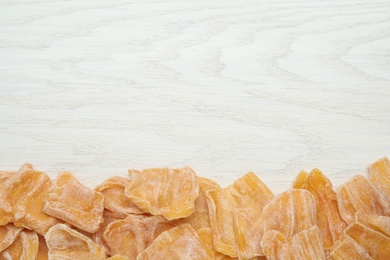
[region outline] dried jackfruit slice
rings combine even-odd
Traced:
[[[343,230],[348,226],[339,213],[336,193],[332,188],[332,184],[319,169],[314,169],[308,174],[303,172],[299,173],[294,183],[296,187],[300,187],[309,191],[314,197],[316,203],[317,221],[317,225],[319,228],[325,249],[330,249],[335,241],[341,238]]]
[[[10,175],[5,181],[0,183],[0,213],[6,213],[0,217],[0,222],[4,222],[4,219],[7,218],[17,226],[21,226],[35,231],[43,235],[52,226],[60,222],[59,220],[44,213],[42,210],[44,203],[43,198],[45,195],[51,184],[51,180],[45,173],[34,170],[31,164],[25,164],[15,173]]]
[[[94,260],[105,259],[106,257],[105,250],[103,246],[97,244],[87,237],[76,231],[64,224],[57,224],[49,229],[49,230],[45,235],[47,246],[49,250],[48,255],[50,259],[73,259]]]
[[[22,228],[15,227],[13,224],[8,224],[4,226],[0,226],[0,252],[2,251],[9,246],[16,240],[20,233],[22,229]]]
[[[37,255],[38,249],[38,236],[35,232],[27,230],[22,230],[19,235],[17,239],[8,247],[0,253],[0,260],[16,259],[31,260],[35,260]]]
[[[286,239],[284,235],[278,231],[274,230],[267,231],[264,235],[262,239],[261,244],[264,253],[267,258],[271,260],[274,259],[307,259],[326,260],[325,252],[318,227],[314,226],[309,229],[297,233],[291,237]]]
[[[129,260],[131,259],[126,256],[117,254],[117,255],[112,256],[106,259],[109,260]]]
[[[262,254],[257,245],[260,241],[262,233],[262,229],[252,230],[252,228],[257,229],[257,226],[247,226],[236,224],[237,228],[241,234],[242,242],[239,248],[236,247],[236,236],[234,226],[233,209],[242,209],[247,208],[252,210],[251,217],[254,221],[260,218],[263,207],[275,197],[269,189],[252,171],[245,175],[234,182],[231,186],[222,189],[220,188],[214,189],[207,192],[207,198],[209,209],[210,222],[213,232],[213,239],[216,250],[231,257],[237,257],[239,252],[242,256],[254,254],[252,257]],[[249,237],[252,232],[261,232],[255,239],[250,239]]]
[[[309,176],[309,172],[308,174],[307,172],[303,170],[299,172],[293,183],[293,188],[298,189],[305,189],[306,187]]]
[[[189,217],[179,220],[181,224],[186,223],[191,224],[194,229],[196,230],[204,228],[210,227],[209,212],[208,208],[206,192],[213,189],[220,188],[220,186],[215,182],[207,178],[196,176],[197,180],[199,184],[199,195],[195,202],[195,206],[194,211]]]
[[[201,241],[195,231],[190,224],[185,223],[173,228],[166,231],[162,233],[139,255],[138,254],[137,260],[160,259],[164,259],[179,260],[183,259],[202,260],[207,260],[212,259],[213,255],[208,246]]]
[[[125,187],[130,183],[130,179],[123,177],[119,176],[115,176],[108,179],[101,184],[96,187],[95,190],[102,193],[104,197],[104,207],[112,212],[122,213],[124,218],[129,214],[141,214],[146,213],[134,204],[125,194]]]
[[[333,259],[338,260],[352,259],[355,260],[374,260],[365,250],[362,246],[353,239],[347,235],[343,235],[338,241],[336,241],[331,249],[330,254]]]
[[[314,197],[311,193],[303,189],[289,189],[278,196],[263,208],[262,216],[262,220],[264,231],[265,233],[269,230],[276,230],[282,233],[284,236],[289,237],[304,230],[308,229],[317,224],[316,215],[316,209]]]
[[[224,260],[239,259],[237,258],[232,258],[217,251],[215,249],[213,245],[213,237],[211,228],[203,228],[196,230],[196,232],[201,241],[209,248],[213,255],[214,256],[210,259],[219,260]]]
[[[79,183],[75,177],[70,172],[61,172],[58,176],[52,186],[48,191],[45,197],[46,202],[43,208],[44,212],[52,216],[59,218],[76,227],[87,232],[92,233],[96,232],[103,221],[103,213],[104,207],[103,203],[104,199],[103,195],[99,192],[93,191]]]
[[[369,166],[370,178],[371,182],[372,181],[376,188],[380,190],[386,196],[388,201],[390,201],[390,162],[388,158],[384,157],[375,162]]]
[[[178,169],[162,168],[154,168],[141,171],[133,170],[129,170],[129,175],[131,176],[131,180],[130,184],[126,186],[125,193],[132,201],[135,204],[146,212],[155,215],[161,215],[170,220],[187,217],[193,213],[195,201],[199,195],[199,186],[194,173],[193,170],[188,167]]]
[[[388,213],[389,204],[372,184],[369,180],[360,175],[357,175],[339,187],[336,191],[339,210],[341,216],[348,224],[352,224],[354,222],[356,213],[367,214],[386,215],[387,211]]]

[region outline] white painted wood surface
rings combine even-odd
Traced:
[[[156,1],[90,0],[76,1],[0,0],[0,169],[17,169],[23,162],[30,162],[54,178],[60,170],[71,170],[84,184],[93,187],[112,175],[126,175],[129,168],[139,168],[190,165],[199,175],[212,178],[225,186],[248,171],[254,171],[276,194],[288,188],[299,170],[317,167],[323,170],[337,186],[357,173],[367,174],[367,165],[383,156],[390,156],[390,1],[365,0],[313,1],[259,1],[255,0],[215,1]]]

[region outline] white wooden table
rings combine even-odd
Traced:
[[[61,169],[72,171],[83,184],[93,187],[112,175],[126,175],[129,168],[170,167],[191,166],[199,175],[211,178],[226,186],[248,171],[253,171],[277,194],[288,188],[299,171],[319,167],[338,186],[356,173],[367,174],[367,165],[383,156],[390,156],[390,2],[373,0],[305,1],[197,1],[153,1],[93,0],[75,1],[1,0],[0,5],[0,169],[17,169],[23,162],[30,162],[38,169],[46,171],[53,179]]]

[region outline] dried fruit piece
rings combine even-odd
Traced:
[[[262,214],[262,221],[265,233],[269,230],[276,230],[282,233],[284,236],[289,237],[304,230],[308,229],[317,224],[316,217],[316,210],[314,197],[308,191],[301,189],[290,189],[276,197],[276,198],[264,207]]]
[[[362,246],[353,239],[347,235],[343,235],[341,239],[335,242],[330,252],[331,257],[336,260],[354,259],[355,260],[374,260],[365,250]]]
[[[261,244],[264,253],[267,259],[312,259],[325,260],[325,251],[322,244],[323,244],[321,239],[319,230],[317,226],[310,227],[310,229],[297,233],[291,237],[286,239],[284,235],[278,231],[274,230],[267,231],[264,235],[262,239]]]
[[[300,187],[309,191],[314,197],[316,205],[317,219],[317,225],[319,228],[325,249],[331,248],[334,242],[339,239],[342,235],[343,230],[348,226],[339,214],[337,199],[335,191],[332,188],[332,184],[319,169],[314,169],[308,174],[303,172],[299,173],[294,183],[296,187]]]
[[[293,188],[298,189],[305,189],[306,187],[309,176],[309,174],[305,171],[303,170],[299,172],[293,183]]]
[[[67,172],[61,172],[58,176],[52,186],[47,193],[45,198],[46,202],[43,208],[44,212],[63,220],[72,225],[84,231],[92,233],[96,232],[103,221],[103,216],[102,216],[104,208],[103,202],[104,198],[100,192],[93,191],[79,183],[71,173]]]
[[[8,224],[4,226],[0,226],[0,252],[2,251],[9,246],[16,240],[20,233],[22,229],[22,228],[15,227],[13,224]]]
[[[75,259],[92,260],[105,259],[106,256],[104,247],[93,242],[92,240],[64,224],[57,224],[49,229],[49,231],[45,235],[47,246],[49,250],[49,259]]]
[[[38,235],[39,241],[38,254],[37,252],[36,260],[47,260],[48,258],[48,248],[46,242],[46,241],[43,236]]]
[[[193,170],[188,167],[178,169],[162,168],[154,168],[141,171],[133,170],[129,170],[129,174],[131,177],[131,183],[125,188],[125,193],[132,201],[135,204],[146,212],[155,215],[161,215],[169,220],[187,217],[193,213],[195,201],[199,195],[199,186],[194,173]]]
[[[146,213],[134,204],[125,194],[125,187],[130,183],[130,179],[123,177],[119,176],[115,176],[108,179],[101,184],[96,187],[95,190],[102,193],[104,197],[104,207],[112,212],[122,213],[124,218],[129,214],[141,214]]]
[[[118,220],[109,223],[106,228],[103,235],[103,239],[107,245],[111,254],[119,254],[128,256],[130,259],[134,259],[147,247],[152,243],[154,239],[163,232],[175,226],[175,222],[171,222],[160,216],[129,215],[126,219]]]
[[[150,246],[143,251],[137,258],[137,260],[158,259],[167,259],[178,260],[182,259],[205,260],[212,259],[213,255],[209,249],[206,244],[201,241],[195,231],[190,224],[183,224],[168,230],[162,233],[152,242]]]
[[[210,221],[213,232],[214,243],[216,250],[231,257],[237,257],[239,253],[242,257],[252,255],[254,256],[261,255],[261,251],[258,246],[262,233],[262,229],[258,229],[257,225],[251,226],[235,224],[241,235],[239,251],[237,252],[233,215],[233,209],[243,209],[247,208],[252,210],[250,218],[254,221],[260,218],[263,207],[274,198],[273,194],[268,188],[253,172],[250,172],[237,180],[230,186],[224,189],[219,188],[211,190],[207,193]],[[259,232],[255,239],[248,237],[255,232]]]
[[[378,188],[386,196],[388,201],[390,201],[390,162],[388,158],[384,157],[375,162],[369,166],[370,178],[371,182],[372,181],[376,188]]]
[[[181,223],[190,223],[195,230],[210,227],[209,212],[208,208],[206,192],[213,189],[220,188],[220,186],[215,182],[207,178],[200,177],[196,177],[199,184],[199,195],[195,202],[195,206],[194,211],[188,218],[181,219]]]
[[[1,252],[0,256],[0,260],[12,259],[35,260],[37,255],[38,249],[38,236],[35,232],[27,230],[23,230],[15,241],[7,248]]]
[[[196,230],[196,232],[201,241],[206,245],[212,253],[213,255],[212,259],[217,260],[224,260],[239,259],[237,258],[232,258],[217,251],[215,249],[213,245],[213,237],[211,228],[204,228]]]
[[[357,175],[339,187],[336,192],[337,196],[338,205],[340,214],[345,221],[349,224],[354,222],[356,213],[369,214],[385,215],[388,210],[390,202],[386,202],[382,196],[371,183],[369,180],[360,175]]]
[[[48,229],[59,222],[59,220],[44,213],[42,210],[44,202],[43,198],[51,184],[51,180],[45,173],[34,170],[31,164],[25,164],[15,173],[10,175],[5,181],[0,183],[0,213],[5,213],[0,218],[0,222],[4,223],[7,218],[17,226],[21,226],[35,231],[41,234],[45,234]]]

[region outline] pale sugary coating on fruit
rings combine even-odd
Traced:
[[[211,228],[204,228],[196,230],[196,232],[201,241],[209,248],[213,255],[212,259],[217,260],[226,260],[239,259],[237,258],[233,258],[223,254],[215,250],[213,243],[213,237]]]
[[[105,250],[103,246],[97,244],[87,237],[76,231],[64,224],[57,224],[49,229],[49,231],[45,235],[47,246],[49,250],[48,255],[51,260],[69,259],[96,260],[102,260],[106,258]]]
[[[385,196],[378,191],[369,180],[364,177],[360,175],[356,175],[351,179],[342,185],[336,190],[338,205],[340,214],[345,221],[349,224],[353,223],[355,220],[355,213],[367,214],[386,215],[389,209],[390,201],[386,201]]]
[[[39,235],[38,234],[39,241],[38,254],[37,252],[36,260],[47,260],[48,258],[48,249],[45,238],[43,236]]]
[[[190,224],[181,224],[162,233],[139,255],[138,254],[137,260],[162,259],[180,260],[183,259],[202,260],[206,260],[213,259],[213,254],[206,244],[199,238],[195,231]]]
[[[134,170],[129,170],[129,175],[131,176],[131,180],[130,184],[126,186],[125,193],[135,204],[146,212],[155,215],[161,215],[170,220],[187,217],[191,215],[194,212],[195,202],[199,195],[199,185],[194,172],[188,167],[176,169],[166,168],[153,168],[140,171]]]
[[[390,163],[389,158],[385,157],[378,160],[369,166],[370,178],[370,179],[377,188],[387,197],[387,201],[390,201]]]
[[[0,252],[2,251],[10,245],[16,240],[20,233],[22,229],[23,228],[16,227],[12,224],[8,224],[4,226],[0,226]]]
[[[26,230],[22,230],[16,240],[8,247],[0,253],[0,260],[16,259],[29,260],[35,260],[38,252],[38,246],[39,242],[37,233],[33,231]]]
[[[236,236],[234,226],[234,209],[251,209],[254,213],[250,215],[254,220],[260,218],[263,207],[275,197],[269,189],[253,172],[250,172],[238,179],[231,185],[225,188],[219,188],[211,190],[207,193],[207,197],[211,227],[213,232],[214,243],[216,250],[231,257],[238,257],[238,249],[242,255],[251,254],[250,252],[245,252],[244,246],[237,248],[236,241]],[[244,240],[247,245],[248,251],[252,251],[253,247],[257,248],[258,252],[253,252],[254,256],[262,254],[254,244],[260,243],[260,237],[259,240],[250,241]],[[245,225],[246,230],[240,228],[244,226],[239,224],[237,226],[241,233],[245,233],[244,238],[248,237],[252,233],[251,226],[246,226]]]
[[[84,231],[92,233],[96,232],[103,221],[104,199],[103,195],[99,192],[93,191],[84,186],[76,180],[76,179],[70,172],[61,172],[47,193],[45,197],[46,202],[43,208],[43,211],[48,214],[56,217]]]
[[[284,236],[289,237],[304,230],[308,229],[317,224],[316,215],[316,209],[314,197],[311,193],[305,190],[292,188],[284,192],[278,196],[263,208],[262,217],[262,224],[266,233],[269,230],[276,230],[282,233]]]
[[[294,183],[294,187],[305,189],[309,191],[314,197],[316,204],[317,220],[317,224],[319,228],[325,249],[331,248],[334,242],[339,239],[342,235],[343,230],[347,227],[347,225],[340,215],[338,208],[338,204],[336,194],[332,188],[332,184],[319,169],[313,169],[309,174],[302,172],[299,173]]]
[[[146,213],[134,204],[125,194],[125,187],[130,183],[130,179],[123,177],[119,176],[115,176],[110,178],[106,180],[101,184],[96,187],[95,190],[102,193],[104,197],[104,207],[112,212],[124,213],[124,215],[133,214],[141,214]]]
[[[5,211],[5,218],[9,218],[15,225],[27,228],[35,231],[43,235],[52,226],[60,222],[59,220],[49,215],[45,214],[42,210],[44,203],[43,198],[47,192],[51,184],[51,180],[45,173],[34,170],[31,164],[25,164],[16,172],[12,174],[4,181],[0,183],[0,211]],[[0,222],[4,222],[1,219]]]
[[[365,250],[360,244],[350,237],[346,235],[343,235],[340,240],[336,241],[331,249],[330,253],[331,257],[335,260],[344,260],[348,259],[359,260],[374,260]]]
[[[207,178],[196,176],[197,180],[199,184],[199,195],[195,202],[195,206],[194,211],[189,217],[177,220],[182,224],[187,223],[191,224],[194,229],[197,230],[202,228],[206,228],[210,227],[209,211],[207,199],[206,192],[221,187],[217,183]]]
[[[309,229],[302,231],[296,234],[289,238],[286,238],[283,234],[278,231],[274,230],[267,231],[264,235],[262,239],[261,244],[263,251],[268,260],[289,259],[309,259],[324,260],[326,259],[325,252],[318,227],[314,226]]]

